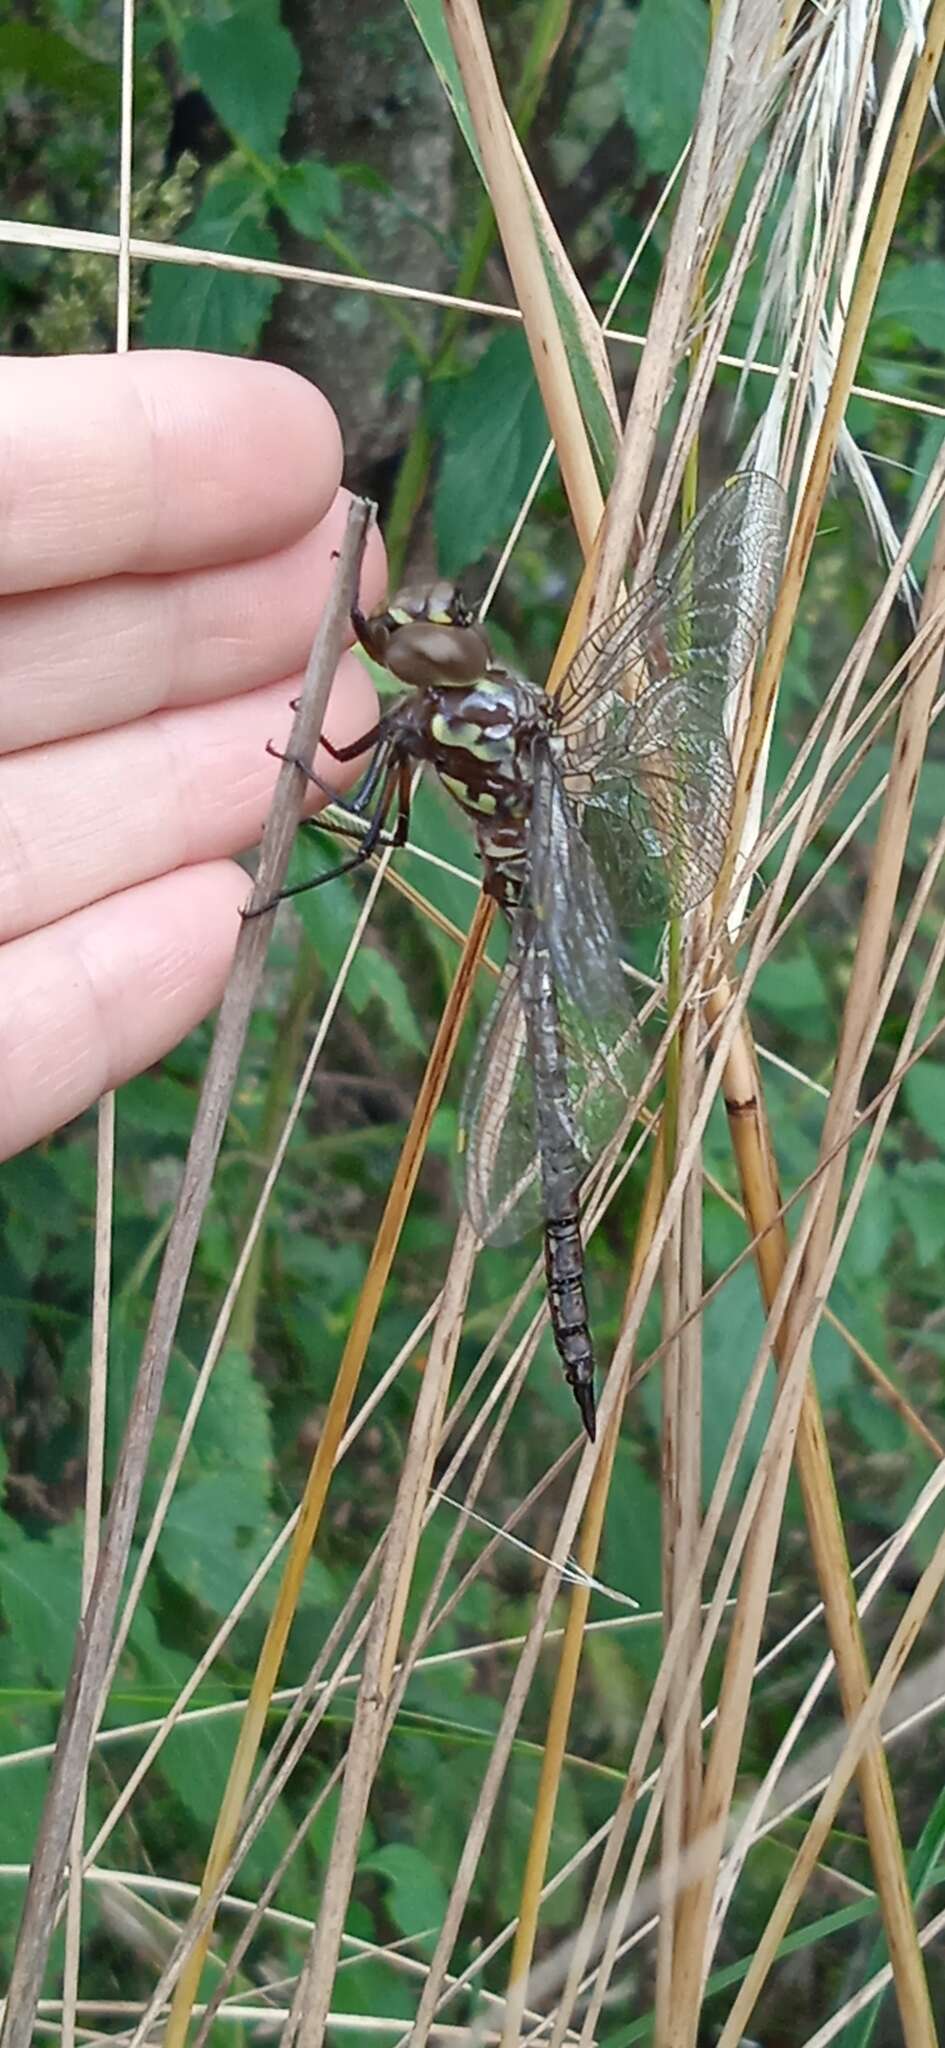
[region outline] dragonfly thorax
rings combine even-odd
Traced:
[[[547,722],[547,707],[543,694],[526,682],[494,664],[467,689],[441,687],[424,691],[417,721],[423,731],[419,750],[431,763],[447,791],[475,823],[480,855],[486,865],[486,886],[506,904],[516,893],[513,883],[527,854],[527,831],[532,799],[534,744]]]

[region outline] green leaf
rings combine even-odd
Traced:
[[[405,1843],[387,1845],[359,1865],[360,1872],[373,1872],[387,1880],[386,1903],[393,1922],[403,1936],[415,1936],[425,1931],[439,1929],[442,1924],[447,1901],[446,1889],[439,1874],[419,1850]]]
[[[425,1051],[425,1041],[414,1017],[405,983],[393,960],[380,952],[375,946],[365,945],[359,951],[352,964],[347,984],[348,997],[357,1013],[364,1013],[376,1002],[382,1006],[391,1029],[401,1043],[421,1053]]]
[[[820,972],[812,955],[804,949],[789,959],[772,959],[765,963],[758,977],[754,992],[758,1001],[766,1010],[791,1019],[816,1013],[826,1016],[826,992]]]
[[[583,343],[569,294],[546,243],[540,218],[534,221],[551,297],[603,486],[610,486],[616,460],[616,436],[596,365]],[[407,0],[408,8],[428,52],[482,182],[485,187],[482,162],[458,66],[446,26],[442,0]],[[457,567],[474,558],[472,546],[460,551],[456,559]],[[549,437],[542,407],[542,438]]]
[[[945,263],[940,258],[923,261],[910,261],[889,267],[877,294],[870,336],[873,341],[873,327],[885,319],[904,329],[914,340],[939,355],[942,339],[942,307],[945,302]]]
[[[316,239],[323,233],[324,229],[340,212],[342,200],[342,184],[336,171],[318,158],[311,157],[284,167],[278,176],[274,197],[293,227],[300,233]]]
[[[925,1267],[938,1257],[945,1243],[945,1164],[937,1159],[918,1162],[899,1161],[892,1184],[892,1190],[896,1205],[914,1240],[917,1259],[920,1267]]]
[[[426,1044],[415,1018],[405,982],[395,962],[372,945],[361,947],[350,967],[345,987],[347,997],[357,1014],[363,1014],[380,1003],[398,1040],[413,1050],[423,1052]],[[297,906],[302,923],[326,974],[333,978],[339,971],[359,913],[359,897],[339,876],[326,887],[300,895]],[[294,855],[290,872],[292,881],[323,873],[337,862],[342,842],[334,839],[330,847],[308,834],[298,854]]]
[[[151,267],[150,300],[141,326],[141,344],[157,347],[186,347],[222,353],[248,353],[257,341],[280,285],[276,279],[161,263]],[[210,249],[222,253],[275,260],[279,253],[276,238],[261,216],[267,201],[257,181],[248,174],[234,173],[212,185],[196,214],[177,237],[185,246]]]
[[[482,167],[473,124],[457,60],[446,24],[442,0],[407,0],[407,7],[430,58],[481,177]]]
[[[272,1532],[261,1488],[248,1485],[245,1470],[240,1474],[207,1476],[176,1492],[158,1546],[158,1560],[165,1571],[190,1595],[219,1615],[228,1612],[265,1550]]]
[[[616,1451],[613,1486],[606,1520],[600,1577],[605,1583],[637,1600],[643,1608],[659,1608],[661,1601],[660,1562],[660,1503],[658,1490],[642,1467],[636,1450],[622,1441]]]
[[[0,1607],[20,1648],[29,1656],[36,1671],[58,1688],[64,1686],[71,1664],[80,1606],[81,1562],[81,1534],[78,1522],[54,1531],[47,1540],[31,1540],[11,1521],[5,1518],[0,1525]]]
[[[706,1307],[703,1323],[705,1389],[703,1409],[703,1498],[707,1502],[728,1446],[749,1372],[753,1367],[764,1324],[755,1272],[749,1267],[740,1268]],[[769,1364],[754,1410],[729,1499],[740,1501],[759,1456],[770,1419],[773,1400],[773,1374]]]
[[[118,87],[114,62],[94,59],[72,41],[50,30],[24,21],[7,22],[0,29],[0,79],[8,90],[14,83],[23,83],[61,96],[74,121],[83,110],[110,113],[117,118]]]
[[[945,1789],[938,1794],[915,1848],[908,1857],[907,1874],[909,1893],[914,1902],[920,1901],[931,1885],[940,1881],[945,1850]],[[869,2048],[883,2002],[881,1992],[861,2015],[846,2028],[839,2040],[838,2048]],[[862,1984],[878,1973],[886,1959],[887,1949],[885,1941],[881,1935],[874,1943],[865,1966],[860,1960],[857,1965],[857,1985]],[[850,1991],[856,1988],[851,1982]]]
[[[446,445],[435,500],[435,519],[438,548],[444,573],[451,576],[473,561],[508,528],[543,453],[549,431],[524,336],[515,329],[494,338],[471,373],[445,387],[438,414]]]
[[[122,1092],[122,1135],[133,1129],[138,1135],[145,1134],[154,1143],[170,1139],[189,1138],[194,1118],[195,1098],[193,1090],[169,1074],[152,1072],[136,1077]]]
[[[701,0],[651,0],[644,0],[636,19],[624,82],[624,108],[642,155],[651,171],[668,171],[674,166],[693,130],[703,84],[708,52],[708,13]]]
[[[896,1212],[891,1179],[875,1166],[870,1176],[845,1248],[843,1264],[844,1276],[848,1284],[853,1276],[868,1283],[874,1280],[889,1251],[896,1225]]]
[[[40,1215],[46,1230],[60,1237],[70,1237],[76,1228],[76,1199],[68,1183],[69,1147],[59,1147],[50,1153],[34,1150],[18,1155],[18,1159],[5,1159],[0,1168],[0,1200],[10,1206],[10,1215],[27,1209]]]
[[[14,1935],[20,1917],[28,1867],[37,1842],[49,1770],[49,1762],[46,1758],[17,1764],[3,1770],[3,1796],[0,1802],[0,1858],[4,1863],[24,1865],[22,1877],[7,1879],[0,1887],[0,1936],[5,1942]],[[49,1731],[44,1731],[42,1739],[49,1740]],[[48,1966],[52,1972],[53,1961],[50,1957]]]
[[[903,1085],[904,1097],[911,1115],[924,1135],[937,1142],[945,1121],[945,1067],[925,1058],[912,1068],[905,1078]]]
[[[214,1371],[194,1430],[193,1447],[204,1473],[245,1471],[252,1479],[254,1490],[260,1493],[267,1484],[273,1453],[269,1405],[247,1354],[233,1344],[225,1349]]]
[[[224,126],[233,137],[264,158],[276,157],[301,69],[294,42],[273,9],[251,0],[220,21],[193,21],[184,31],[180,51],[186,68],[194,72]]]

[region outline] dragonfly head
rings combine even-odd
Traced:
[[[402,591],[388,608],[366,617],[356,606],[352,611],[352,621],[360,642],[369,655],[405,683],[421,689],[434,684],[463,685],[476,680],[493,659],[487,635],[456,586],[444,581]]]

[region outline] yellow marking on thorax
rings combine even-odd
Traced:
[[[469,721],[452,721],[439,712],[435,712],[430,721],[430,732],[434,741],[445,748],[461,748],[478,760],[490,761],[507,750],[507,739],[498,742],[487,734],[479,724]]]
[[[467,781],[440,771],[440,781],[449,792],[463,806],[488,815],[494,814],[496,810],[496,797],[489,792],[483,792],[477,796],[473,793]]]

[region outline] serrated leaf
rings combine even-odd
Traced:
[[[326,225],[336,218],[341,208],[342,186],[336,170],[318,158],[310,157],[284,167],[278,177],[275,195],[277,202],[297,232],[316,239],[321,235]]]
[[[275,1530],[266,1509],[263,1486],[250,1487],[245,1470],[237,1475],[210,1475],[178,1490],[169,1510],[156,1555],[162,1567],[186,1593],[219,1615],[228,1612],[263,1554]]]
[[[194,72],[224,127],[257,154],[268,159],[277,155],[301,69],[295,43],[272,9],[250,2],[219,21],[195,20],[185,28],[180,46],[185,67]]]
[[[447,1900],[446,1888],[440,1876],[420,1850],[406,1843],[395,1843],[379,1850],[358,1866],[361,1872],[373,1872],[386,1880],[385,1901],[393,1921],[403,1936],[416,1935],[428,1930],[438,1930],[442,1924]]]
[[[244,1470],[251,1476],[255,1490],[262,1493],[267,1486],[272,1457],[272,1438],[269,1405],[247,1354],[231,1344],[224,1350],[212,1375],[194,1431],[193,1449],[204,1472],[224,1471],[231,1474]]]
[[[247,353],[255,345],[280,286],[277,279],[169,264],[152,265],[150,276],[150,298],[141,326],[141,344],[156,347],[187,347],[221,353]],[[274,261],[279,253],[275,236],[261,216],[266,200],[255,180],[245,174],[233,174],[213,184],[196,214],[177,237],[183,245]]]
[[[708,13],[701,0],[674,0],[671,7],[663,0],[643,0],[635,21],[624,84],[624,108],[641,153],[652,172],[671,170],[693,131],[704,79],[708,50]]]

